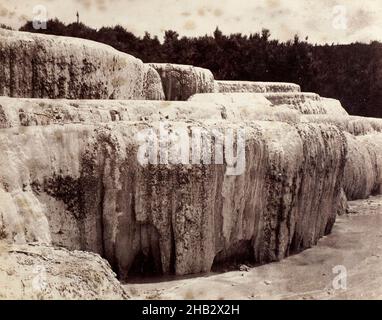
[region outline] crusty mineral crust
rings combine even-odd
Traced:
[[[129,297],[111,269],[109,264],[97,254],[78,251],[69,251],[63,248],[57,248],[41,245],[10,245],[0,240],[0,299],[45,299],[87,299],[125,299]]]
[[[350,134],[345,134],[348,142],[348,153],[345,170],[344,190],[348,200],[365,199],[374,194],[382,194],[382,133],[372,133],[366,135],[354,137]]]
[[[304,115],[300,117],[302,123],[303,122],[324,123],[336,125],[338,127],[342,130],[350,133],[355,136],[370,134],[375,133],[382,132],[382,119],[356,116],[347,116],[339,115],[326,114],[322,115]]]
[[[323,105],[321,98],[318,94],[312,93],[291,93],[287,92],[287,93],[281,92],[283,93],[265,93],[264,96],[275,106],[285,105],[292,109],[297,110],[303,114],[326,114],[326,109]]]
[[[106,45],[88,40],[73,38],[13,31],[0,29],[0,95],[15,97],[87,99],[164,99],[163,91],[160,85],[159,78],[155,71],[147,66],[140,60],[130,55],[118,51]]]
[[[322,114],[340,117],[349,115],[348,114],[339,101],[334,99],[323,98],[318,95],[313,93],[289,92],[254,93],[250,92],[236,92],[232,93],[218,93],[196,94],[190,97],[188,101],[208,102],[212,102],[224,104],[237,103],[251,105],[267,104],[276,107],[281,108],[279,107],[289,108],[303,114]]]
[[[192,95],[196,93],[203,93],[214,92],[215,88],[214,78],[212,72],[207,69],[186,65],[172,64],[149,63],[159,74],[162,80],[163,88],[166,100],[178,100],[185,101]]]
[[[216,88],[216,92],[224,93],[245,92],[261,93],[272,92],[300,92],[301,90],[300,86],[296,84],[291,83],[271,82],[264,82],[242,81],[228,81],[216,80],[215,82]]]
[[[145,72],[143,82],[143,89],[142,94],[143,100],[164,100],[165,98],[163,90],[162,82],[161,78],[158,73],[154,68],[147,64],[144,65]]]
[[[4,129],[0,137],[0,147],[4,151],[0,164],[0,182],[3,190],[1,214],[5,237],[10,241],[41,241],[74,249],[88,250],[101,254],[109,261],[122,278],[126,277],[138,259],[152,262],[152,269],[164,273],[188,274],[209,271],[213,264],[234,258],[236,250],[241,250],[243,256],[259,263],[274,261],[313,245],[324,235],[330,231],[341,204],[341,192],[346,155],[346,141],[342,132],[334,126],[321,124],[291,124],[269,121],[232,123],[226,120],[206,120],[202,122],[170,122],[172,128],[199,126],[207,130],[245,127],[246,133],[246,165],[244,174],[237,176],[227,176],[225,165],[156,165],[142,166],[137,161],[138,144],[134,137],[138,131],[152,127],[157,129],[159,124],[139,122],[116,122],[103,125],[68,124],[64,126],[55,125]]]
[[[21,126],[34,126],[54,124],[84,123],[91,124],[124,121],[149,121],[200,120],[210,119],[235,121],[254,120],[284,121],[294,123],[300,122],[300,116],[297,111],[283,106],[276,108],[271,107],[265,98],[253,102],[238,101],[233,103],[207,102],[192,101],[188,102],[180,101],[155,101],[127,100],[123,101],[75,100],[26,99],[0,97],[0,128],[5,128]]]
[[[348,113],[342,105],[340,101],[335,99],[321,97],[322,105],[325,110],[326,110],[326,114],[336,116],[345,116],[349,115]]]
[[[210,271],[214,265],[233,260],[247,260],[258,263],[276,261],[316,244],[319,239],[330,232],[337,215],[346,213],[346,199],[364,198],[382,191],[382,128],[380,119],[350,117],[338,101],[321,97],[312,93],[301,93],[299,86],[292,84],[215,82],[210,70],[188,66],[169,64],[144,64],[139,60],[104,45],[84,40],[0,30],[0,94],[19,98],[0,97],[0,241],[14,244],[38,243],[35,248],[24,245],[20,252],[6,251],[0,258],[12,265],[14,254],[35,258],[34,265],[52,257],[52,263],[65,261],[69,269],[75,268],[75,279],[59,274],[52,280],[46,297],[125,297],[102,260],[96,255],[56,250],[49,246],[61,246],[71,250],[86,250],[99,254],[108,260],[122,280],[133,272],[173,273],[181,275]],[[182,128],[191,137],[194,126],[207,132],[245,130],[245,172],[234,176],[227,174],[227,164],[141,164],[137,157],[141,143],[136,136],[144,130],[158,132],[164,122],[172,132]],[[80,258],[89,259],[90,269],[106,275],[93,286],[93,273],[78,274]],[[75,292],[63,292],[61,280],[65,287],[75,288]],[[57,274],[55,267],[48,264],[48,273]],[[141,101],[163,99],[165,94],[167,100],[190,100],[186,101]],[[23,279],[16,277],[5,281],[17,283]],[[223,86],[231,93],[216,93]],[[12,276],[12,270],[7,269],[5,277]],[[127,101],[97,99],[137,99]],[[28,291],[24,297],[35,297]],[[44,96],[52,99],[31,99]]]

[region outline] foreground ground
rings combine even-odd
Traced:
[[[135,280],[125,286],[133,298],[140,299],[382,299],[382,195],[365,200],[354,201],[349,203],[349,215],[338,218],[334,228],[332,234],[320,240],[317,246],[279,262],[248,269],[242,266],[241,270],[249,271],[235,271],[189,278],[171,278],[160,282],[150,278],[151,283],[145,283]],[[333,281],[337,275],[332,269],[337,266],[344,266],[347,272],[346,285],[347,289],[333,289]]]

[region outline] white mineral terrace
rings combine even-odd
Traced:
[[[351,255],[358,255],[354,262],[378,268],[380,248],[369,249],[379,235],[381,209],[380,198],[365,199],[382,193],[382,119],[349,116],[338,100],[302,92],[298,84],[230,81],[216,81],[209,70],[190,66],[167,64],[145,64],[140,60],[105,45],[85,40],[0,30],[0,284],[0,298],[125,298],[130,297],[201,298],[330,297],[331,293],[327,288],[331,263],[349,260]],[[243,152],[234,161],[243,160],[244,171],[230,176],[229,169],[235,165],[227,155],[228,144],[224,145],[224,161],[218,164],[219,146],[216,139],[209,144],[201,144],[201,154],[214,153],[211,163],[140,162],[138,155],[143,143],[139,138],[143,132],[160,133],[163,126],[171,133],[185,132],[186,136],[170,142],[159,137],[156,142],[193,153],[194,129],[198,128],[208,135],[218,132],[245,132]],[[205,274],[231,266],[235,263],[246,265],[239,271],[158,284],[121,284],[117,279],[130,282],[145,275],[165,277]],[[22,289],[33,281],[26,277],[32,266],[45,264],[49,285],[43,293]],[[366,283],[372,287],[370,295],[380,296],[381,278],[369,279],[354,263],[351,270],[355,283]],[[317,282],[310,284],[308,273],[316,274]],[[348,295],[357,296],[359,289],[355,287]],[[357,248],[350,252],[347,241]],[[357,215],[349,214],[348,205]],[[300,274],[306,281],[296,279]]]

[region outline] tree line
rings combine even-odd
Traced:
[[[300,39],[297,35],[291,40],[284,42],[272,39],[270,31],[266,29],[250,35],[235,34],[225,35],[217,27],[212,36],[208,35],[196,37],[180,37],[177,32],[170,30],[166,31],[162,43],[158,38],[147,33],[142,37],[136,36],[119,25],[112,27],[103,27],[97,30],[80,23],[65,24],[57,19],[47,21],[47,29],[34,30],[32,22],[28,22],[19,29],[25,31],[83,38],[92,40],[110,45],[118,50],[128,53],[140,59],[144,62],[164,62],[194,65],[210,69],[213,73],[216,79],[227,80],[267,81],[292,82],[301,85],[303,91],[315,92],[323,96],[339,99],[350,114],[366,116],[382,117],[382,43],[375,41],[368,44],[362,43],[354,43],[347,45],[313,45],[308,42],[308,38]]]

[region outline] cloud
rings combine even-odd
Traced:
[[[188,30],[192,30],[196,29],[196,25],[194,21],[192,20],[188,20],[184,25],[184,29]]]
[[[351,15],[351,16],[348,23],[350,31],[353,32],[362,29],[366,28],[375,24],[377,18],[375,17],[373,12],[367,11],[362,8],[361,8]]]
[[[0,3],[0,17],[5,18],[5,17],[12,18],[15,14],[16,13],[12,10],[10,10],[4,6]]]
[[[90,9],[92,5],[92,1],[90,0],[78,0],[78,1],[84,8],[88,10]]]

